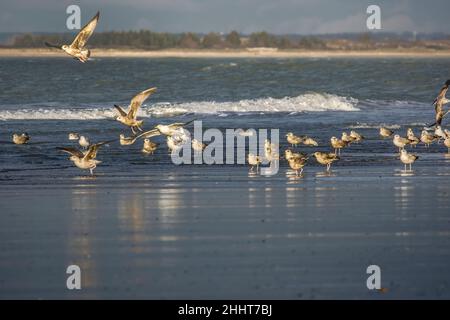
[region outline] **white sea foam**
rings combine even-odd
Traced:
[[[379,129],[380,127],[384,127],[390,129],[399,129],[401,126],[399,124],[395,124],[377,123],[356,123],[358,124],[348,126],[349,129]]]
[[[330,94],[309,93],[294,97],[286,97],[278,99],[272,98],[253,99],[228,102],[222,102],[206,101],[182,103],[159,103],[149,106],[143,106],[138,114],[142,117],[168,117],[187,113],[208,114],[219,114],[234,113],[242,115],[249,113],[270,113],[285,112],[289,113],[306,112],[347,111],[360,111],[357,107],[358,99],[349,98]],[[6,110],[0,111],[0,120],[38,120],[43,119],[80,120],[113,119],[116,115],[115,111],[112,107],[86,108],[61,108],[53,107],[29,107],[24,109]]]

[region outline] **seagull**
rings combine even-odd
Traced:
[[[448,153],[450,153],[450,135],[447,135],[446,139],[444,140],[444,144],[448,149]]]
[[[307,137],[303,140],[303,144],[306,146],[318,146],[317,140],[316,142],[313,138]]]
[[[393,135],[394,132],[393,131],[389,129],[384,127],[380,127],[379,133],[383,138],[387,138]]]
[[[256,172],[258,172],[259,166],[261,163],[262,162],[260,157],[251,153],[249,153],[248,156],[248,162],[251,167],[250,170],[250,172],[253,172],[254,167],[256,166]]]
[[[400,153],[402,149],[403,150],[406,145],[410,144],[411,141],[409,139],[402,137],[399,136],[401,135],[396,134],[393,139],[393,144],[399,148],[399,151]]]
[[[301,175],[303,171],[303,167],[306,165],[308,158],[299,158],[293,157],[295,158],[291,158],[288,162],[291,169],[295,171],[297,177]]]
[[[119,136],[119,140],[121,145],[131,145],[135,143],[138,139],[143,137],[145,138],[149,138],[153,137],[158,136],[161,134],[159,130],[155,129],[153,129],[142,133],[141,134],[130,137],[126,137],[124,134],[120,134]]]
[[[137,120],[137,112],[139,108],[146,99],[152,94],[156,91],[157,87],[152,87],[137,94],[131,101],[127,112],[125,112],[121,106],[115,105],[114,106],[120,114],[116,118],[116,120],[129,127],[131,127],[133,134],[136,134],[135,127],[140,131],[143,131],[141,127],[144,121],[141,120]]]
[[[335,154],[331,153],[315,152],[314,155],[318,163],[322,164],[327,166],[327,171],[330,171],[331,166],[333,162],[337,161],[341,158]]]
[[[184,123],[174,123],[167,125],[159,124],[155,126],[155,129],[159,130],[161,134],[168,136],[170,136],[180,133],[180,129],[196,120],[197,119],[193,119],[189,121]]]
[[[445,112],[443,108],[445,104],[449,103],[450,101],[450,100],[446,98],[446,94],[450,85],[450,79],[448,80],[447,80],[436,98],[433,102],[433,106],[435,106],[435,123],[429,126],[430,127],[437,125],[441,125],[442,120],[444,117],[449,111]]]
[[[58,148],[57,149],[64,152],[68,153],[71,155],[69,159],[73,162],[75,166],[79,168],[84,170],[89,169],[91,175],[93,175],[93,171],[96,167],[96,166],[102,162],[96,159],[98,148],[112,141],[108,141],[99,143],[88,146],[90,147],[85,153],[75,148],[66,147]]]
[[[350,136],[355,139],[354,140],[355,142],[359,142],[363,140],[364,139],[366,138],[357,132],[352,130],[351,132],[350,130]]]
[[[295,153],[290,150],[291,149],[286,149],[288,150],[285,150],[285,158],[288,162],[289,161],[293,159],[304,159],[308,158],[307,154],[303,153]]]
[[[68,138],[70,140],[79,140],[80,136],[79,138],[79,134],[75,133],[69,133]]]
[[[347,144],[349,145],[356,140],[355,138],[350,135],[349,135],[345,132],[343,132],[342,135],[341,140]]]
[[[146,154],[153,154],[156,150],[159,145],[158,143],[152,142],[149,138],[145,138],[144,140],[143,149],[142,147],[142,152]]]
[[[78,140],[80,146],[86,149],[90,146],[90,142],[88,138],[85,136],[81,135],[79,138],[79,142]]]
[[[331,145],[335,150],[335,155],[338,154],[340,155],[341,151],[341,149],[347,146],[347,143],[342,140],[340,140],[333,136],[330,140],[331,144]]]
[[[439,144],[441,139],[445,139],[446,138],[446,134],[445,133],[440,125],[436,125],[435,128],[435,132],[434,130],[435,137],[436,135],[438,139],[437,143]]]
[[[193,150],[197,152],[201,152],[206,148],[206,144],[196,139],[192,139],[191,143],[192,145]]]
[[[420,141],[420,139],[416,137],[412,129],[413,128],[408,128],[407,131],[407,137],[409,141],[410,139],[410,144],[412,147],[416,147],[416,146]]]
[[[265,138],[264,147],[265,155],[265,159],[269,162],[271,162],[275,160],[279,160],[278,147],[276,144],[270,142],[270,140],[266,139]]]
[[[433,141],[437,139],[437,137],[433,134],[428,133],[426,130],[422,130],[421,137],[420,136],[420,141],[424,143],[428,148],[429,146]]]
[[[15,145],[16,144],[20,145],[22,144],[26,144],[30,139],[30,135],[29,137],[28,133],[24,133],[20,134],[13,134],[12,138]]]
[[[186,141],[184,141],[180,138],[177,136],[167,136],[167,145],[171,154],[179,150]]]
[[[400,159],[403,164],[404,162],[404,171],[408,171],[406,170],[408,163],[410,168],[409,172],[410,171],[412,170],[412,163],[414,163],[419,157],[413,154],[409,154],[406,150],[402,149],[400,153]]]
[[[62,45],[62,46],[50,44],[51,43],[45,42],[45,46],[61,49],[69,55],[80,61],[84,63],[88,61],[91,53],[89,49],[85,48],[86,43],[92,34],[96,26],[99,19],[100,13],[98,12],[79,32],[73,41],[70,45]]]
[[[290,132],[286,134],[286,136],[288,143],[290,143],[292,147],[296,147],[298,145],[302,143],[304,137],[297,136],[291,132]]]

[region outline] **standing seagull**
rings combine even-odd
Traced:
[[[116,118],[116,120],[129,127],[131,127],[133,134],[136,134],[135,127],[140,131],[143,131],[141,127],[144,121],[140,120],[137,120],[137,112],[139,108],[142,104],[151,94],[155,92],[157,88],[153,87],[143,91],[135,96],[131,101],[129,107],[128,112],[125,112],[118,104],[113,106],[118,110],[119,114]]]
[[[327,168],[327,172],[329,172],[332,164],[334,162],[340,160],[340,157],[335,154],[332,153],[316,152],[312,155],[314,155],[318,163],[323,164],[321,165],[326,165]]]
[[[81,135],[80,137],[79,135],[79,145],[85,149],[86,149],[90,146],[90,142],[89,139],[85,136]]]
[[[406,150],[402,149],[400,153],[400,159],[403,164],[404,162],[404,171],[407,171],[407,165],[409,165],[409,171],[412,171],[412,163],[414,163],[419,157],[413,154],[408,153]]]
[[[416,137],[414,133],[412,128],[408,128],[407,131],[407,137],[409,141],[410,139],[410,144],[413,148],[414,147],[420,142],[420,139]]]
[[[69,55],[80,61],[84,63],[88,61],[91,53],[89,49],[85,48],[86,43],[92,34],[96,26],[99,19],[100,13],[98,12],[80,31],[75,38],[73,42],[69,45],[64,45],[60,46],[51,44],[45,41],[45,46],[61,49]]]
[[[65,147],[61,148],[57,148],[57,149],[67,153],[71,154],[69,159],[73,162],[75,166],[81,169],[89,169],[91,175],[93,175],[93,171],[96,167],[101,161],[95,159],[97,155],[97,151],[99,147],[108,143],[112,141],[106,141],[108,142],[103,142],[91,145],[87,151],[83,152],[75,148],[67,148]]]
[[[444,117],[448,112],[444,112],[444,108],[443,110],[444,105],[450,102],[450,100],[446,98],[446,94],[450,85],[450,79],[446,81],[444,85],[441,89],[438,95],[434,101],[433,104],[435,107],[435,123],[429,126],[430,127],[437,125],[441,125],[442,120]]]

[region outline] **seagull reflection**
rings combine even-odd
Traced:
[[[67,265],[75,264],[79,266],[82,271],[82,285],[83,289],[97,287],[97,271],[96,260],[92,258],[95,254],[92,244],[91,237],[95,236],[91,231],[94,227],[96,219],[92,219],[91,213],[97,212],[97,203],[98,205],[96,190],[78,186],[72,190],[71,195],[72,214],[69,219],[69,228],[67,236],[67,249],[68,255]]]
[[[315,173],[315,175],[317,178],[330,177],[335,177],[337,176],[335,172],[331,171],[319,171]]]

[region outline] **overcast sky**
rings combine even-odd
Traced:
[[[243,33],[265,30],[274,33],[318,34],[325,33],[356,32],[366,31],[367,5],[376,4],[381,7],[382,31],[394,31],[441,32],[450,33],[450,0],[368,0],[198,0],[23,0],[0,0],[0,32],[66,32],[66,7],[71,4],[77,4],[81,7],[82,17],[82,25],[95,14],[97,10],[102,11],[98,31],[141,29],[150,29],[154,31],[175,32],[228,32],[233,29]]]

